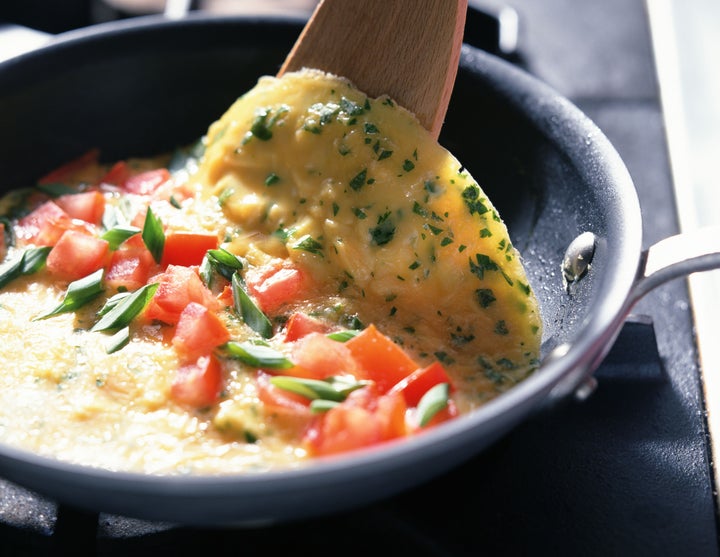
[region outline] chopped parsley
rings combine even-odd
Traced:
[[[388,211],[378,217],[377,226],[370,229],[371,238],[372,244],[379,246],[387,244],[393,239],[396,228],[394,223],[391,218],[391,213]]]

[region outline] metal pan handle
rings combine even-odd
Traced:
[[[685,232],[660,240],[642,252],[635,280],[621,309],[612,322],[594,345],[594,349],[583,355],[582,361],[576,362],[575,368],[561,381],[553,387],[540,409],[550,408],[571,398],[585,400],[595,389],[597,382],[592,374],[602,362],[614,343],[625,321],[636,303],[650,291],[671,280],[699,272],[720,269],[720,226],[710,226]],[[545,363],[551,360],[564,358],[570,347],[566,343],[555,348],[546,358]]]

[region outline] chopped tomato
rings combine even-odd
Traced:
[[[127,192],[142,195],[149,195],[155,192],[161,186],[171,178],[170,172],[164,168],[148,170],[128,178],[122,186]]]
[[[396,393],[402,393],[407,404],[412,407],[416,406],[425,393],[431,388],[440,383],[447,383],[451,385],[451,381],[444,368],[439,362],[435,362],[424,368],[419,368],[401,380],[392,387],[389,392]]]
[[[130,222],[131,225],[141,230],[144,228],[145,220],[147,215],[148,205],[142,205],[138,208],[137,212]],[[125,240],[125,245],[138,248],[145,247],[145,244],[141,234],[136,234]]]
[[[218,315],[204,306],[195,302],[190,302],[183,310],[180,315],[172,342],[177,351],[183,359],[194,359],[204,354],[209,354],[218,346],[230,340],[230,335],[225,325]]]
[[[308,418],[312,415],[309,408],[310,400],[304,396],[274,386],[270,381],[272,375],[262,371],[258,371],[256,384],[258,392],[258,396],[261,401],[270,412],[275,412],[283,414],[293,414]]]
[[[219,309],[220,304],[209,289],[204,285],[198,274],[196,267],[189,267],[170,265],[165,271],[150,281],[159,283],[157,290],[145,309],[144,315],[148,319],[161,321],[168,324],[176,324],[182,312],[190,302],[196,302],[214,311]]]
[[[285,342],[291,342],[299,339],[313,332],[324,333],[328,331],[328,326],[321,321],[301,312],[295,312],[290,317],[287,322],[285,330]]]
[[[196,361],[179,367],[171,386],[171,397],[176,402],[198,408],[206,407],[218,401],[222,386],[222,373],[221,364],[215,356],[211,355],[200,356]]]
[[[217,297],[217,298],[221,305],[225,307],[229,307],[233,306],[234,302],[234,296],[232,291],[232,287],[230,284],[226,284],[223,289]]]
[[[291,350],[291,359],[296,365],[291,368],[283,370],[282,374],[308,378],[323,379],[335,375],[349,374],[361,378],[363,371],[355,361],[352,354],[345,344],[331,339],[321,333],[313,332],[295,342]]]
[[[283,263],[269,265],[256,271],[247,272],[245,279],[249,293],[253,296],[262,311],[269,313],[277,309],[284,303],[297,299],[304,291],[306,287],[306,276],[301,270],[289,263]]]
[[[183,265],[187,266],[196,265],[200,265],[207,251],[218,247],[218,234],[203,233],[179,232],[173,232],[166,235],[162,260],[162,265]]]
[[[22,241],[42,246],[52,246],[56,243],[66,230],[75,230],[88,233],[92,231],[91,227],[79,221],[75,221],[61,208],[53,201],[46,201],[18,221],[16,236]]]
[[[48,255],[46,265],[49,272],[61,279],[70,281],[80,279],[105,266],[109,256],[109,245],[107,241],[77,231],[69,230],[64,232]]]
[[[179,184],[172,180],[168,180],[157,188],[152,194],[151,199],[158,201],[165,201],[170,202],[172,198],[175,202],[179,203],[193,196],[193,189],[185,183]]]
[[[140,247],[127,246],[117,250],[112,253],[109,267],[105,276],[106,285],[112,289],[118,290],[122,288],[131,291],[138,289],[146,284],[151,273],[156,267],[152,254],[144,246]]]
[[[357,335],[349,340],[345,344],[357,362],[364,368],[367,378],[376,382],[381,393],[387,392],[390,388],[416,370],[418,366],[402,348],[396,344],[388,337],[382,334],[375,326],[371,324]]]
[[[95,190],[86,192],[63,195],[55,199],[55,203],[62,209],[72,218],[82,220],[89,223],[97,225],[101,222],[105,209],[105,198],[101,192]]]
[[[97,162],[99,157],[99,150],[93,149],[53,170],[38,180],[38,184],[44,184],[61,183],[71,178],[77,172]]]
[[[307,430],[302,443],[311,454],[317,456],[334,454],[370,446],[406,435],[405,415],[407,407],[401,394],[379,395],[372,385],[352,392],[345,401],[316,418]]]
[[[103,185],[122,186],[131,175],[131,171],[128,165],[125,161],[119,161],[113,165],[103,177],[99,180],[97,185],[101,186]]]

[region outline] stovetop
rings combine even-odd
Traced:
[[[336,516],[262,528],[198,529],[81,512],[54,503],[0,479],[0,555],[191,555],[229,551],[243,555],[295,553],[307,554],[455,556],[476,555],[698,555],[718,555],[716,503],[701,378],[695,344],[692,309],[685,280],[676,280],[653,291],[637,305],[609,357],[596,373],[600,386],[590,398],[580,403],[571,402],[530,418],[483,453],[442,477],[390,499]],[[645,247],[677,232],[679,228],[646,7],[642,0],[507,0],[520,18],[519,50],[511,58],[570,98],[606,133],[624,159],[635,182],[641,202]]]

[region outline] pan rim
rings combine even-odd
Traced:
[[[462,419],[447,423],[420,436],[373,450],[310,464],[297,469],[228,475],[155,475],[100,469],[61,461],[0,443],[0,471],[2,475],[63,500],[70,499],[82,506],[94,509],[104,496],[107,511],[122,513],[132,498],[133,512],[143,518],[214,524],[223,519],[228,521],[293,517],[279,508],[275,516],[257,516],[251,500],[244,509],[233,505],[244,498],[258,499],[282,491],[294,493],[329,485],[340,486],[349,480],[361,483],[377,475],[401,473],[416,467],[418,462],[428,464],[428,473],[414,472],[413,484],[478,452],[515,425],[542,404],[557,384],[587,376],[609,339],[608,333],[616,324],[634,282],[640,257],[641,229],[640,208],[631,177],[619,155],[599,128],[573,104],[543,82],[506,62],[464,44],[461,63],[472,64],[559,146],[571,154],[571,158],[596,160],[597,177],[604,186],[615,192],[618,212],[613,223],[625,243],[617,248],[616,273],[605,273],[602,287],[608,295],[601,307],[590,315],[580,328],[582,333],[562,358],[549,360],[535,374]],[[67,48],[86,48],[85,42],[112,40],[118,35],[156,32],[158,28],[215,25],[302,25],[303,18],[281,16],[237,17],[194,15],[185,20],[169,20],[156,16],[145,16],[137,20],[107,23],[61,35],[39,49],[0,63],[0,74],[10,68]],[[137,497],[160,498],[164,501],[161,512],[133,508]],[[180,508],[176,501],[198,500],[208,513],[200,517],[197,508]],[[528,98],[546,111],[538,114],[528,112]],[[546,126],[548,113],[554,115],[563,126]],[[471,454],[460,454],[468,444],[475,446]],[[377,494],[367,493],[358,498],[358,504]],[[581,143],[571,141],[571,137],[590,139]],[[444,463],[430,465],[433,459],[446,459]],[[396,492],[410,483],[395,485]]]

